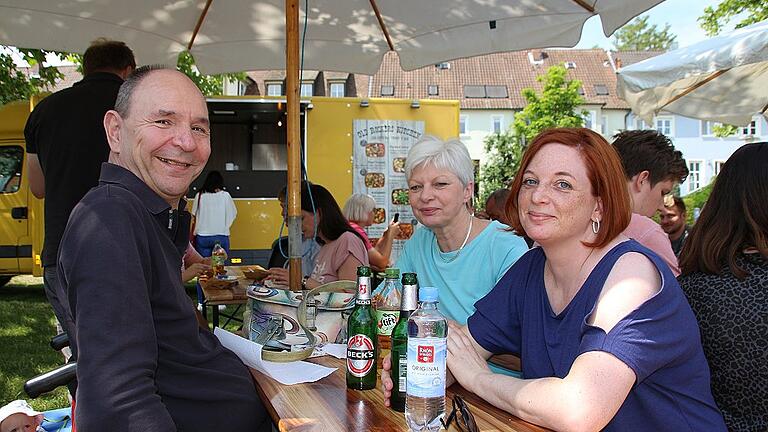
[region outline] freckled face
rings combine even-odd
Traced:
[[[409,201],[415,216],[418,221],[429,228],[441,228],[448,225],[461,214],[466,215],[466,203],[470,200],[473,184],[469,184],[465,187],[456,175],[447,170],[437,168],[430,164],[426,166],[422,164],[414,168],[408,181],[409,189]]]
[[[591,218],[599,220],[601,216],[598,207],[598,199],[593,196],[587,170],[580,153],[575,148],[557,143],[543,145],[523,173],[523,183],[518,195],[519,218],[527,235],[542,246],[569,239],[591,241],[594,237],[591,228]]]

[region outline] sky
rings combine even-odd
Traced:
[[[697,18],[702,15],[705,7],[710,6],[716,7],[720,0],[667,0],[647,11],[644,15],[649,15],[649,24],[656,24],[658,29],[663,29],[665,24],[669,24],[671,33],[677,36],[676,42],[680,48],[687,46],[707,38],[704,32],[699,26]],[[576,48],[590,48],[597,46],[607,49],[613,48],[612,39],[604,37],[601,22],[597,15],[588,20],[583,28],[582,37]]]

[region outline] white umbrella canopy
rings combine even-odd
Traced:
[[[618,75],[618,95],[629,103],[633,112],[651,124],[651,119],[662,110],[690,117],[740,126],[748,124],[756,113],[765,113],[768,103],[768,20],[744,28],[648,59],[619,70]]]
[[[372,75],[376,72],[385,53],[391,50],[398,51],[403,69],[408,70],[457,58],[504,51],[560,46],[573,46],[578,43],[584,22],[593,15],[600,14],[605,34],[609,35],[632,18],[657,4],[663,0],[359,0],[311,0],[308,7],[304,68],[315,70],[331,70]],[[163,1],[87,0],[0,0],[0,43],[31,48],[42,48],[61,51],[82,52],[94,38],[101,36],[124,41],[133,48],[140,63],[175,63],[177,54],[190,46],[200,72],[212,73],[285,68],[285,0],[167,0]],[[304,22],[304,3],[300,2],[300,24]]]

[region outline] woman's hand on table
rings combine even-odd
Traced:
[[[391,354],[387,354],[382,361],[381,382],[384,399],[385,406],[389,407],[391,403],[390,400],[392,393],[393,386],[393,382],[390,375],[391,367]]]
[[[449,326],[447,346],[448,350],[447,357],[447,365],[453,378],[457,381],[464,387],[472,392],[477,393],[472,387],[477,381],[477,377],[484,374],[494,374],[488,367],[486,360],[478,352],[476,348],[476,344],[467,333],[467,329],[452,321],[449,321]]]
[[[275,285],[288,286],[289,284],[289,270],[284,268],[279,267],[269,268],[267,277],[264,279],[271,280]]]

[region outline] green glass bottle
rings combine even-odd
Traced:
[[[406,388],[408,322],[410,316],[418,308],[418,292],[417,277],[416,273],[403,273],[402,278],[402,296],[399,319],[391,334],[391,359],[392,365],[391,374],[394,385],[392,390],[391,403],[392,409],[401,412],[405,412]]]
[[[377,320],[371,304],[371,280],[372,272],[369,266],[361,266],[357,268],[358,288],[356,304],[348,320],[347,329],[348,340],[347,347],[347,358],[346,363],[347,367],[346,378],[347,388],[361,390],[375,389],[377,377],[376,360],[378,352],[377,345]]]

